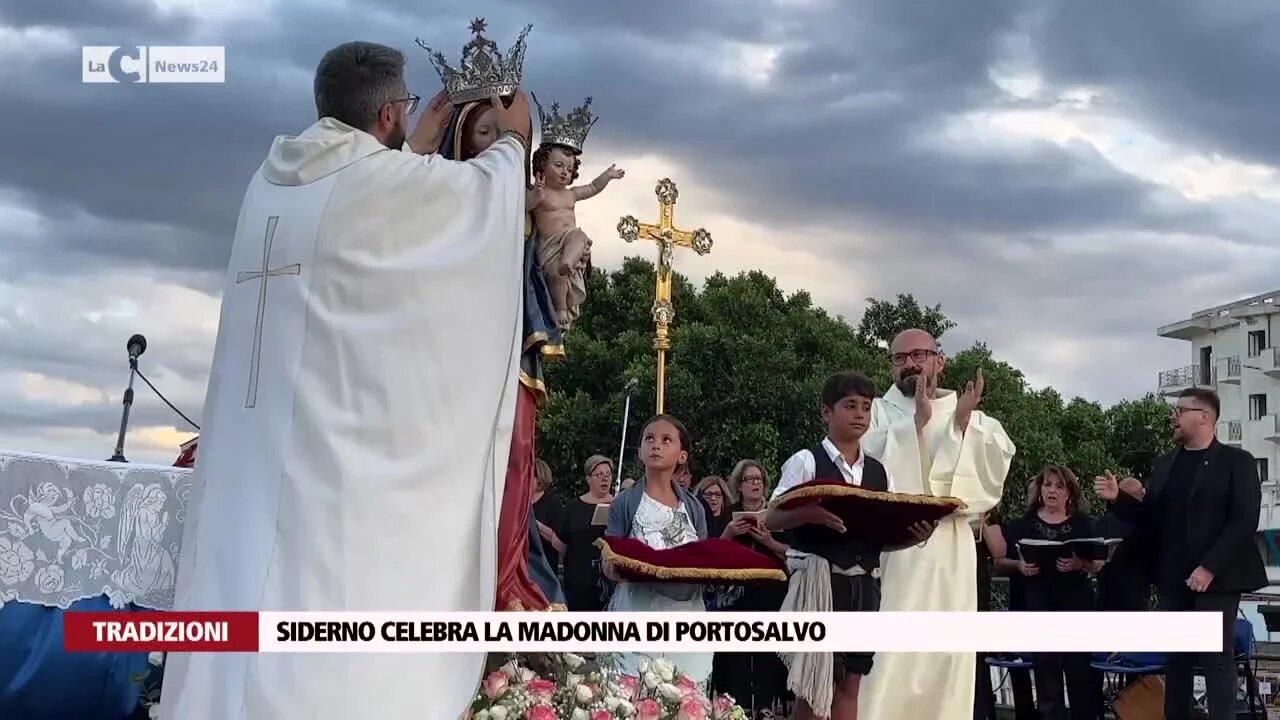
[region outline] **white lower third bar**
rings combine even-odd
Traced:
[[[148,83],[224,83],[226,75],[225,56],[225,46],[149,46],[148,51]]]
[[[1209,652],[1221,650],[1224,637],[1222,615],[1209,612],[1063,612],[1041,613],[1000,612],[756,613],[309,613],[259,613],[259,652],[435,652],[458,653],[495,652],[965,652]]]

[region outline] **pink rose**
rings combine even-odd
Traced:
[[[692,679],[686,675],[682,675],[677,680],[675,684],[678,689],[682,691],[682,696],[686,697],[692,694],[700,693],[700,689],[697,683]]]
[[[636,704],[636,720],[660,720],[661,714],[661,708],[658,702],[651,698],[643,700]]]
[[[713,717],[718,718],[727,716],[735,706],[736,702],[734,698],[726,694],[723,694],[715,699],[713,706]]]
[[[557,685],[553,682],[549,680],[539,678],[530,681],[525,688],[535,701],[541,702],[551,700],[557,689]]]
[[[697,697],[686,697],[680,704],[677,720],[705,720],[707,716],[707,707],[704,699]]]
[[[707,701],[699,697],[686,697],[685,700],[680,701],[680,711],[676,716],[676,720],[707,720]]]
[[[508,687],[508,679],[505,673],[499,670],[491,673],[483,680],[483,689],[486,696],[490,699],[496,699],[502,696],[506,691]]]
[[[607,710],[602,709],[592,712],[589,720],[614,720],[613,715]]]
[[[553,707],[545,705],[539,705],[529,709],[525,715],[526,720],[559,720],[558,712]]]
[[[631,700],[636,698],[639,694],[640,682],[638,676],[624,675],[619,678],[619,686],[623,693],[625,699]]]

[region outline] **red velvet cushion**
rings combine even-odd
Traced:
[[[757,582],[785,582],[787,578],[784,566],[776,557],[763,554],[734,541],[718,538],[697,541],[666,550],[653,549],[638,539],[613,536],[605,536],[596,542],[604,559],[612,562],[620,575],[627,580],[646,582],[747,584]]]
[[[914,523],[936,521],[966,507],[958,498],[872,491],[851,485],[841,480],[815,480],[792,488],[771,502],[770,508],[793,509],[806,505],[817,503],[841,518],[846,528],[846,533],[889,547],[898,546],[911,542],[910,528]]]

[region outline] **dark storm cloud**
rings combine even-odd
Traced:
[[[908,1],[904,3],[847,3],[810,12],[792,12],[783,20],[787,33],[769,39],[781,48],[772,82],[763,89],[728,80],[704,60],[728,52],[707,32],[714,19],[666,27],[662,12],[618,26],[625,34],[581,33],[560,44],[532,42],[527,62],[529,85],[542,96],[569,102],[593,93],[602,119],[595,133],[613,146],[639,153],[655,148],[685,160],[687,170],[699,180],[741,198],[740,211],[776,220],[834,223],[856,216],[917,228],[1018,232],[1093,228],[1211,227],[1216,220],[1206,211],[1163,201],[1160,188],[1122,173],[1091,148],[1042,144],[1031,153],[980,156],[924,147],[919,141],[952,115],[1005,101],[987,74],[999,57],[1000,39],[1020,21],[1012,3],[979,3],[976,7]],[[747,26],[733,40],[765,37]],[[577,2],[561,2],[549,8],[577,7]]]
[[[384,42],[407,51],[411,90],[428,97],[440,83],[414,39],[420,37],[456,62],[472,15],[488,16],[491,37],[505,49],[526,22],[532,22],[525,83],[544,100],[575,105],[590,94],[601,117],[587,148],[590,164],[606,165],[600,151],[671,156],[687,181],[722,193],[733,215],[775,228],[832,263],[876,272],[831,309],[855,318],[862,296],[912,292],[961,321],[957,340],[986,339],[996,347],[1026,347],[1027,337],[1050,331],[1081,339],[1149,338],[1156,325],[1254,289],[1275,273],[1275,262],[1242,264],[1235,255],[1191,253],[1159,235],[1172,232],[1254,241],[1272,236],[1216,203],[1190,203],[1171,191],[1121,172],[1091,146],[1020,142],[1017,148],[950,146],[938,129],[970,111],[1015,105],[989,78],[1011,31],[1029,30],[1051,84],[1098,83],[1115,89],[1149,123],[1252,158],[1275,159],[1275,43],[1262,23],[1221,20],[1229,4],[1101,3],[1060,2],[1050,15],[1015,0],[955,3],[932,0],[785,2],[758,0],[591,2],[587,0],[510,0],[485,4],[383,0],[340,7],[282,0],[269,13],[191,42],[227,45],[226,85],[125,86],[80,84],[78,47],[16,71],[0,71],[0,187],[20,190],[17,203],[45,219],[15,243],[0,236],[0,272],[6,282],[34,282],[33,273],[71,275],[132,266],[142,283],[156,278],[216,293],[246,184],[276,134],[298,132],[312,122],[311,75],[324,50],[352,38]],[[20,369],[96,388],[119,387],[121,344],[133,329],[77,320],[55,325],[0,311],[0,369]],[[202,21],[158,11],[143,0],[0,0],[0,25],[70,29],[77,44],[183,43]],[[119,400],[78,408],[47,408],[11,394],[0,398],[0,431],[55,426],[113,430]],[[176,380],[162,389],[189,412],[202,401],[209,348],[193,346],[176,332],[148,356]],[[1091,364],[1073,375],[1081,391],[1108,397],[1133,393],[1135,356],[1120,373]],[[768,83],[754,83],[733,73],[747,68],[742,43],[777,52]],[[1198,279],[1177,292],[1176,309],[1152,279]],[[1061,247],[1071,237],[1115,239],[1091,253]],[[804,231],[818,238],[844,232],[860,241],[825,248]],[[162,404],[134,425],[174,423]],[[83,312],[85,300],[68,297],[68,312]]]
[[[86,32],[86,44],[116,45],[126,42],[147,42],[141,39],[100,37],[102,33],[128,28],[140,35],[164,33],[183,33],[191,27],[191,18],[180,12],[165,13],[147,0],[39,0],[35,2],[28,0],[0,0],[0,23],[17,27],[57,27]]]
[[[921,146],[919,139],[952,114],[1001,100],[986,71],[999,57],[1000,39],[1018,23],[1017,3],[996,1],[972,7],[917,1],[781,7],[763,2],[604,4],[559,0],[549,3],[513,2],[489,9],[491,36],[506,48],[526,20],[535,23],[526,65],[528,85],[544,98],[574,103],[591,93],[602,116],[595,141],[627,152],[660,151],[685,160],[693,177],[740,199],[742,211],[789,222],[841,223],[853,215],[892,225],[987,232],[1016,232],[1209,223],[1200,213],[1153,201],[1154,188],[1117,171],[1093,152],[1044,145],[1031,154],[972,156]],[[66,67],[44,62],[37,73],[8,79],[0,124],[23,129],[0,137],[0,185],[20,187],[38,208],[77,208],[105,222],[144,224],[155,231],[96,247],[98,254],[215,271],[225,261],[243,188],[276,134],[298,131],[311,121],[310,74],[323,50],[351,37],[374,38],[407,50],[414,89],[427,95],[439,82],[412,40],[420,35],[455,61],[472,9],[457,5],[426,9],[397,0],[383,0],[382,9],[399,11],[398,22],[369,13],[285,3],[274,23],[255,21],[227,29],[228,81],[225,85],[151,86],[82,85]],[[771,84],[759,88],[726,77],[734,62],[726,41],[767,43],[779,49]],[[120,11],[102,2],[86,14],[109,26],[131,17],[140,36],[162,31],[179,21],[139,6]],[[56,24],[72,11],[67,2],[33,8],[8,0],[3,15],[15,24]],[[67,227],[54,227],[52,247],[83,253],[85,242]],[[51,146],[77,161],[48,163]]]
[[[1141,0],[1118,3],[1056,1],[1038,36],[1038,55],[1052,82],[1101,86],[1115,91],[1145,122],[1205,151],[1275,164],[1280,161],[1280,136],[1275,130],[1280,107],[1280,85],[1274,80],[1280,63],[1280,5],[1262,0],[1210,2],[1194,0]]]

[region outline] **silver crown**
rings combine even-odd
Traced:
[[[526,26],[505,58],[495,43],[483,35],[486,25],[484,18],[475,18],[469,26],[474,37],[463,47],[460,69],[453,68],[441,53],[429,47],[419,39],[417,44],[428,52],[432,64],[436,69],[453,104],[457,105],[480,100],[485,100],[494,95],[507,96],[514,94],[521,84],[523,62],[526,49],[526,37],[532,28],[531,24]]]
[[[533,98],[539,112],[541,129],[541,144],[551,144],[564,146],[580,153],[591,128],[598,119],[589,109],[593,98],[587,97],[582,105],[572,110],[565,116],[561,116],[558,103],[551,104],[550,113],[545,112],[535,95]]]

